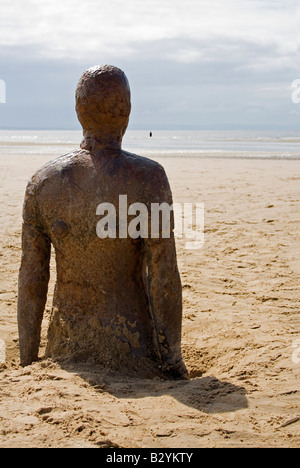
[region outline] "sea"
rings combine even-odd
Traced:
[[[123,140],[122,148],[127,151],[153,158],[160,157],[167,157],[224,158],[281,159],[300,159],[300,131],[232,130],[152,130],[127,130]],[[82,136],[81,130],[0,130],[0,155],[17,154],[23,155],[34,154],[48,154],[53,157],[62,155],[79,147]]]

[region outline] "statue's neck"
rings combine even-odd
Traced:
[[[111,137],[110,135],[94,135],[84,131],[83,139],[80,145],[81,148],[93,153],[102,150],[120,150],[121,148],[122,138]]]

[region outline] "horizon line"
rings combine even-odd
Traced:
[[[128,127],[126,131],[196,131],[212,131],[216,130],[223,131],[265,131],[269,130],[284,131],[296,131],[300,130],[297,126],[271,125],[209,125],[205,126],[197,125],[165,125],[155,126],[148,125],[146,126],[136,126]],[[73,131],[82,132],[82,129],[73,127],[55,128],[50,126],[48,127],[18,127],[20,126],[13,127],[9,126],[7,127],[0,127],[0,131]]]

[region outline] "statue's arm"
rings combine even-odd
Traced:
[[[170,233],[169,237],[163,239],[160,232],[160,238],[156,239],[151,238],[151,232],[145,242],[149,300],[157,338],[157,343],[162,364],[163,370],[165,373],[176,378],[183,378],[187,376],[187,371],[182,358],[181,349],[182,313],[182,289],[180,277],[177,264],[176,249],[174,235],[174,217],[171,215],[170,226]],[[157,193],[159,193],[160,203],[167,202],[171,207],[172,203],[172,196],[168,181],[163,171],[158,183],[159,188]]]
[[[21,366],[26,366],[37,360],[40,341],[41,326],[47,295],[49,276],[49,269],[51,246],[50,239],[44,231],[40,223],[39,216],[35,207],[36,205],[33,194],[27,191],[25,198],[23,213],[22,242],[22,256],[19,274],[18,291],[18,323]]]

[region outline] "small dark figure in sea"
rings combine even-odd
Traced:
[[[84,132],[80,149],[51,161],[35,173],[27,186],[23,211],[22,258],[19,276],[18,319],[21,365],[26,366],[38,359],[41,325],[47,296],[51,245],[55,251],[57,275],[47,341],[46,356],[58,360],[92,361],[112,369],[148,376],[160,375],[172,378],[185,378],[187,374],[181,352],[182,292],[176,257],[172,217],[169,236],[145,237],[100,238],[95,231],[99,219],[96,215],[97,205],[110,202],[116,209],[118,226],[122,221],[118,218],[119,196],[127,194],[128,205],[137,202],[147,205],[166,203],[172,206],[172,196],[165,170],[157,162],[122,150],[121,143],[128,124],[131,107],[129,86],[125,73],[111,65],[88,69],[80,79],[76,92],[76,111]]]

